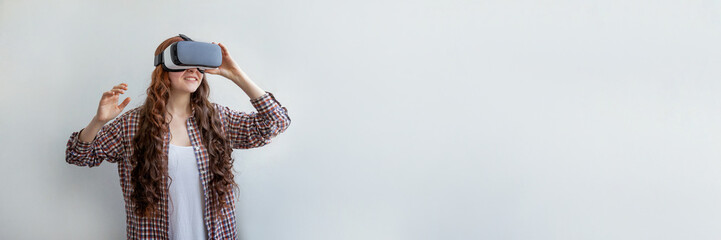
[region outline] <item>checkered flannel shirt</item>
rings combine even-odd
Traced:
[[[72,133],[67,143],[66,156],[66,161],[71,164],[90,167],[98,166],[103,161],[117,163],[120,182],[125,202],[126,220],[127,227],[126,231],[128,239],[168,239],[168,188],[161,195],[162,200],[159,204],[160,214],[155,217],[145,218],[136,215],[133,210],[135,204],[129,199],[133,190],[130,180],[132,167],[129,161],[133,150],[131,141],[139,127],[139,107],[127,111],[115,119],[109,124],[104,125],[90,143],[79,140],[80,133],[84,128],[77,132]],[[270,143],[272,138],[285,131],[291,122],[286,108],[281,105],[270,92],[266,92],[263,96],[250,100],[257,112],[246,113],[237,111],[218,104],[212,103],[219,114],[223,126],[223,130],[230,141],[233,149],[246,149],[259,147]],[[237,239],[234,196],[226,196],[226,201],[230,202],[230,208],[222,209],[220,217],[212,214],[209,184],[212,174],[209,170],[209,154],[206,148],[202,143],[199,130],[195,119],[192,115],[185,123],[191,143],[194,149],[205,199],[204,214],[204,219],[208,234],[208,239]],[[170,132],[164,138],[164,150],[167,156]],[[163,183],[167,187],[167,181],[164,176]]]

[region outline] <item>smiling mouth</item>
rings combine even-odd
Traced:
[[[192,77],[190,78],[184,78],[184,80],[191,81],[197,81],[197,78]]]

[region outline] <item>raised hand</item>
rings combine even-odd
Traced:
[[[218,68],[205,70],[205,72],[211,74],[220,75],[229,79],[232,79],[239,75],[240,75],[240,69],[236,62],[234,61],[226,47],[226,46],[221,43],[212,42],[212,44],[216,44],[216,45],[220,46],[222,53],[222,63]]]
[[[125,98],[123,102],[118,106],[119,95],[124,93],[125,90],[127,90],[127,84],[121,82],[121,84],[114,86],[111,90],[104,92],[100,101],[98,108],[97,113],[95,117],[98,122],[106,123],[114,118],[120,114],[123,110],[130,102],[130,97]]]

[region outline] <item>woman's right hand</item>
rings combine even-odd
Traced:
[[[104,92],[100,101],[95,119],[103,123],[106,123],[114,118],[120,114],[130,101],[129,97],[125,98],[123,102],[119,105],[117,105],[119,99],[119,95],[124,93],[125,90],[127,90],[127,84],[123,83],[115,86],[109,91]]]

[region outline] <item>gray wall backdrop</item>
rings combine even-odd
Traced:
[[[234,151],[242,197],[236,200],[241,239],[359,240],[462,239],[721,239],[721,16],[721,1],[701,0],[667,1],[637,0],[582,1],[375,0],[359,1],[98,1],[0,0],[0,239],[125,239],[125,213],[116,165],[107,162],[96,168],[82,168],[64,162],[65,145],[71,133],[85,127],[94,115],[102,92],[121,82],[129,83],[130,109],[142,104],[151,77],[153,51],[162,40],[182,32],[200,41],[224,42],[238,63],[260,87],[275,94],[294,120],[289,129],[264,148]],[[212,101],[243,111],[254,111],[247,96],[226,78],[210,76]]]

